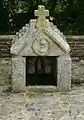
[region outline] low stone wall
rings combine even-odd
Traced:
[[[13,36],[11,35],[6,36],[8,35],[1,36],[3,35],[0,35],[0,58],[6,57],[10,57],[11,56],[10,51],[11,43]]]
[[[0,85],[9,85],[11,82],[11,62],[10,58],[0,58]]]
[[[66,38],[70,46],[71,50],[70,54],[72,58],[76,57],[76,59],[79,58],[80,59],[84,59],[84,36],[66,36]]]
[[[71,52],[70,53],[72,60],[72,83],[79,83],[84,82],[84,36],[66,36],[66,38],[71,48]]]
[[[68,42],[71,48],[71,50],[70,54],[72,58],[72,84],[73,82],[75,83],[79,83],[84,82],[84,36],[66,36]],[[13,36],[0,36],[0,86],[7,86],[11,85],[11,58],[10,49],[11,43]]]
[[[6,90],[10,88],[11,84],[11,58],[0,58],[0,91],[3,92],[1,91]]]
[[[80,59],[82,60],[72,60],[72,83],[80,83],[84,82],[84,60]]]

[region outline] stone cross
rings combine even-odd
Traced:
[[[41,5],[39,5],[38,8],[38,10],[35,10],[34,15],[38,17],[37,20],[36,27],[38,28],[47,26],[46,25],[46,17],[50,16],[49,15],[49,11],[47,10],[45,10],[45,6]]]

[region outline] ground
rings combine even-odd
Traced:
[[[7,92],[0,94],[0,120],[84,120],[84,84],[80,84],[82,85],[73,85],[72,90],[71,92],[64,93],[60,92],[56,92],[54,87],[53,89],[52,87],[48,89],[48,86],[47,89],[41,88],[33,88],[32,92],[30,87],[30,89],[28,88],[25,93],[11,93]]]

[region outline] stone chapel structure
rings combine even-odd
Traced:
[[[62,33],[58,30],[56,26],[55,26],[47,19],[45,18],[49,16],[49,11],[47,10],[44,9],[46,8],[42,5],[38,5],[38,10],[35,10],[34,15],[38,18],[36,19],[31,19],[29,24],[27,24],[17,33],[12,42],[11,50],[12,58],[12,87],[13,91],[24,91],[26,86],[31,85],[56,85],[58,91],[70,91],[71,89],[71,59],[69,55],[70,49],[70,48],[65,38]],[[48,84],[46,83],[49,82]]]

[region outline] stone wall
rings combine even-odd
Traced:
[[[10,49],[12,38],[12,36],[1,36],[0,34],[0,92],[4,90],[5,90],[11,86],[11,60]]]
[[[72,58],[76,57],[76,59],[80,58],[78,59],[84,59],[84,36],[66,36],[66,38],[71,48],[71,53],[70,54]]]
[[[14,36],[10,35],[9,36],[3,35],[5,36],[0,35],[0,58],[6,57],[10,57],[11,55],[10,54],[10,50],[12,38]]]
[[[9,85],[11,82],[11,59],[9,58],[0,58],[0,85]]]
[[[66,36],[68,42],[71,48],[71,52],[70,53],[72,60],[72,82],[79,83],[84,82],[84,36]],[[11,58],[10,49],[12,38],[14,36],[0,36],[0,85],[2,85],[6,86],[11,84]]]
[[[73,60],[72,63],[72,82],[77,83],[79,83],[84,82],[84,60],[80,59],[82,60]]]
[[[72,82],[79,83],[84,82],[84,36],[66,36],[66,38],[71,48],[71,52],[70,53],[72,60]]]

